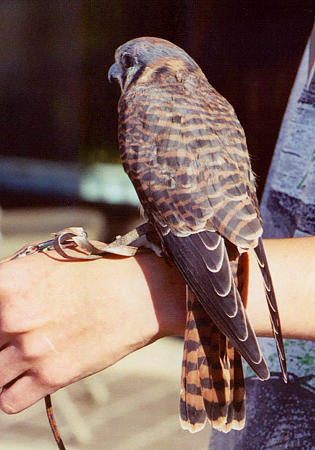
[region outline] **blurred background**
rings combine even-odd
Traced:
[[[1,0],[0,5],[1,26],[0,31],[0,186],[1,228],[0,256],[5,256],[15,251],[27,242],[48,239],[50,233],[68,226],[84,226],[92,238],[107,240],[132,228],[139,222],[138,203],[130,183],[120,166],[117,144],[117,116],[118,86],[107,83],[107,70],[112,63],[115,48],[129,39],[145,35],[165,38],[184,48],[199,64],[214,87],[232,103],[245,130],[254,170],[257,176],[258,192],[261,196],[284,111],[301,57],[314,20],[314,10],[311,1],[298,2],[289,0],[223,1],[164,0],[148,2],[141,0],[56,0],[49,2],[42,0]],[[207,449],[208,431],[194,438],[179,430],[177,412],[181,341],[166,340],[132,356],[105,373],[63,391],[56,400],[60,418],[72,448],[89,449],[186,449]],[[41,404],[14,418],[0,414],[0,449],[54,448]],[[149,391],[155,395],[151,402]]]

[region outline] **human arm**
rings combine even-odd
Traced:
[[[315,328],[314,324],[315,308],[315,286],[314,282],[315,272],[315,237],[307,237],[303,238],[273,239],[263,240],[278,303],[283,334],[285,338],[307,339],[315,340]],[[250,251],[249,287],[247,311],[258,336],[272,336],[268,310],[260,272],[254,253]]]
[[[0,264],[0,386],[8,385],[0,395],[0,407],[7,413],[18,412],[34,403],[49,393],[111,365],[128,354],[164,336],[183,334],[185,323],[185,289],[184,284],[175,267],[168,266],[164,260],[152,254],[144,254],[131,258],[109,258],[86,262],[65,262],[52,252],[48,255],[39,254]],[[315,332],[312,322],[314,315],[314,258],[315,238],[280,240],[265,240],[265,246],[271,272],[273,276],[282,322],[283,333],[287,337],[309,338],[315,339]],[[271,335],[268,313],[259,269],[252,254],[250,254],[250,279],[248,309],[250,317],[258,335]]]

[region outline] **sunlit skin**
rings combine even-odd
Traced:
[[[53,251],[49,255],[39,254],[0,264],[0,367],[0,384],[5,387],[0,395],[0,408],[7,413],[16,413],[28,407],[49,393],[108,367],[132,352],[164,336],[182,335],[185,327],[185,286],[175,267],[169,267],[164,260],[150,253],[130,258],[109,258],[86,262],[63,262]],[[315,339],[314,317],[315,309],[314,275],[315,271],[314,251],[315,247],[315,237],[293,239],[265,240],[265,246],[275,286],[285,336],[303,339]],[[271,328],[260,275],[254,255],[250,254],[250,275],[248,313],[259,336],[271,336]]]

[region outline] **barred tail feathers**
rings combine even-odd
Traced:
[[[183,428],[192,432],[200,431],[205,425],[208,419],[213,427],[226,433],[232,429],[242,429],[245,423],[245,392],[241,358],[239,354],[229,343],[227,339],[210,320],[203,308],[192,292],[188,288],[187,309],[187,320],[185,338],[180,406],[181,423]]]

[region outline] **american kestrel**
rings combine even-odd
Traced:
[[[246,270],[246,252],[254,247],[263,276],[272,325],[276,340],[283,377],[286,382],[286,362],[277,305],[261,237],[262,225],[244,132],[231,105],[211,86],[197,64],[184,50],[163,39],[144,37],[129,41],[116,49],[115,62],[109,70],[109,78],[118,80],[121,90],[119,105],[119,143],[122,162],[136,190],[149,222],[159,237],[163,251],[176,265],[187,285],[187,310],[180,405],[181,425],[192,432],[202,429],[208,419],[212,426],[224,432],[243,428],[245,421],[245,391],[241,354],[261,380],[269,379],[269,370],[259,347],[255,333],[248,319],[241,296],[246,290],[248,274]]]

